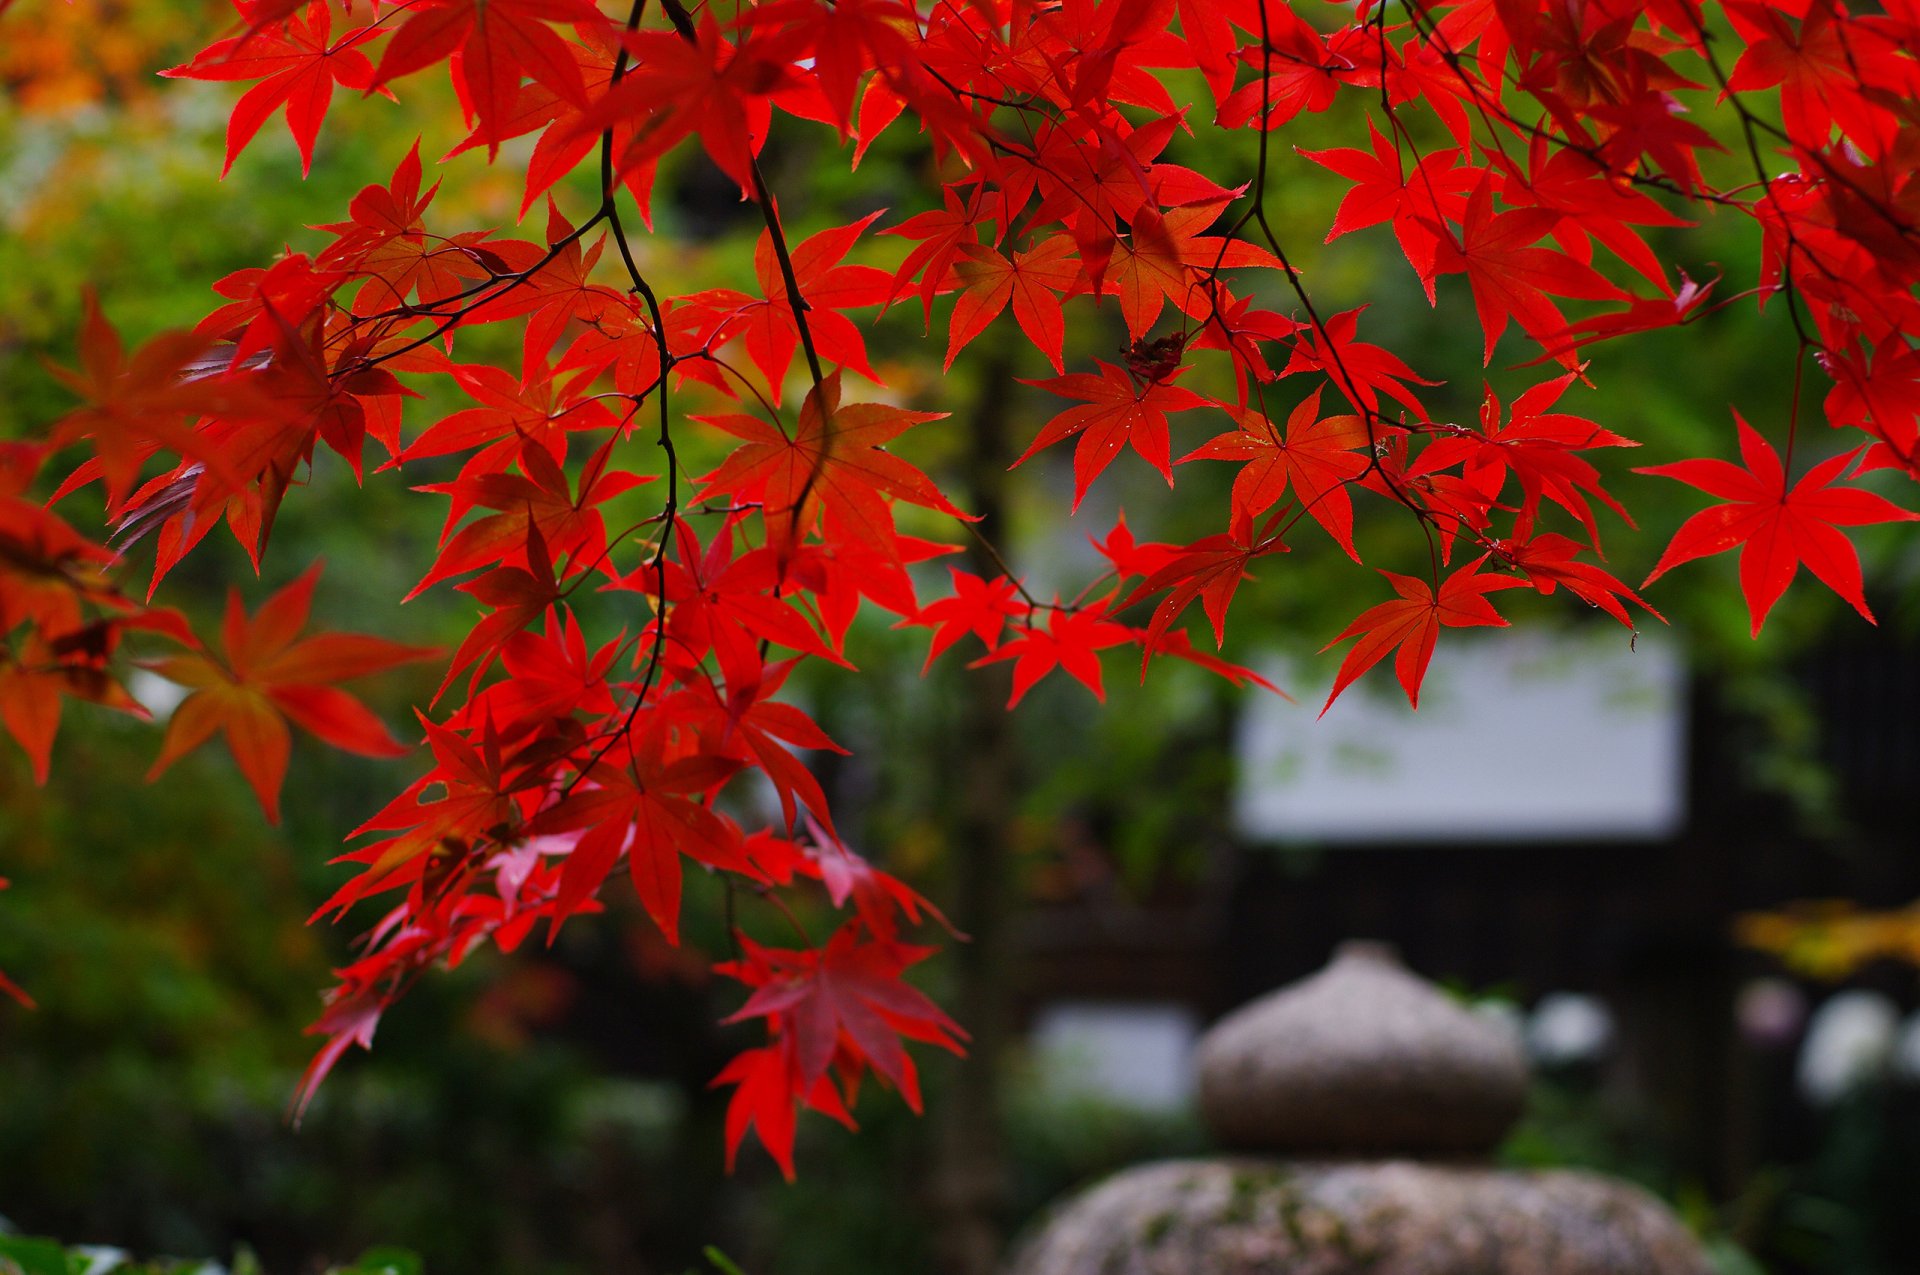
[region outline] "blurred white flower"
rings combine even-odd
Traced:
[[[1615,1034],[1614,1018],[1604,1003],[1596,997],[1582,993],[1556,992],[1545,996],[1535,1007],[1526,1025],[1525,1040],[1528,1051],[1535,1061],[1547,1067],[1593,1062],[1602,1057],[1612,1046]]]
[[[1897,1010],[1890,998],[1873,991],[1855,990],[1838,993],[1819,1006],[1812,1016],[1797,1064],[1797,1083],[1804,1099],[1816,1105],[1831,1105],[1858,1084],[1884,1073],[1891,1058],[1898,1024]]]

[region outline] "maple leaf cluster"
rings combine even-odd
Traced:
[[[1822,407],[1837,447],[1778,405],[1736,424],[1743,464],[1685,457],[1646,467],[1721,499],[1683,525],[1646,584],[1689,560],[1735,549],[1755,632],[1802,564],[1866,615],[1858,558],[1844,528],[1916,517],[1856,483],[1867,470],[1920,479],[1920,116],[1920,10],[1858,11],[1834,0],[1423,0],[1396,7],[1268,0],[795,0],[599,5],[590,0],[237,0],[235,25],[171,76],[243,83],[228,136],[229,168],[278,111],[310,166],[336,89],[392,96],[417,74],[448,75],[470,132],[444,142],[449,172],[524,138],[523,216],[545,204],[544,234],[444,225],[417,143],[317,243],[215,282],[220,303],[195,326],[128,350],[92,304],[66,382],[81,401],[39,441],[0,455],[0,720],[44,775],[65,698],[141,712],[124,690],[126,637],[166,644],[148,666],[193,691],[169,721],[155,772],[220,732],[272,818],[295,724],[330,744],[379,756],[404,748],[339,682],[435,655],[359,634],[303,637],[312,573],[248,613],[236,596],[213,643],[116,583],[134,544],[152,547],[148,595],[221,522],[258,564],[283,500],[317,464],[457,458],[457,476],[418,489],[447,502],[445,529],[414,587],[463,594],[475,617],[418,713],[425,770],[351,836],[350,877],[320,913],[385,908],[328,998],[300,1102],[424,970],[563,926],[624,875],[660,933],[677,942],[687,872],[715,873],[759,899],[812,888],[843,914],[825,942],[783,946],[742,933],[721,971],[749,990],[736,1016],[767,1034],[723,1069],[730,1156],[750,1129],[789,1175],[799,1110],[847,1122],[866,1076],[919,1104],[912,1041],[958,1051],[966,1035],[908,981],[932,905],[847,845],[806,755],[841,747],[782,692],[804,661],[841,662],[854,618],[871,607],[930,633],[929,655],[1011,662],[1014,703],[1057,670],[1101,696],[1106,650],[1186,659],[1242,685],[1265,680],[1194,643],[1185,624],[1196,601],[1218,647],[1254,564],[1316,539],[1364,567],[1374,524],[1411,519],[1426,543],[1328,644],[1348,642],[1326,704],[1387,658],[1412,703],[1444,629],[1506,625],[1496,593],[1566,594],[1628,628],[1654,610],[1605,565],[1601,515],[1632,522],[1599,462],[1636,442],[1566,405],[1604,342],[1685,325],[1738,300],[1784,312],[1783,349],[1831,382]],[[1026,382],[1061,401],[1020,459],[1072,442],[1073,507],[1128,449],[1165,479],[1202,460],[1234,467],[1218,531],[1187,543],[1139,542],[1123,520],[1095,542],[1107,568],[1074,597],[1040,596],[1021,575],[948,569],[943,597],[922,564],[956,549],[900,530],[903,506],[958,530],[971,517],[896,447],[943,417],[880,389],[865,330],[895,304],[943,327],[946,366],[1005,315],[1055,375]],[[1474,315],[1484,361],[1518,350],[1515,390],[1485,389],[1466,423],[1430,411],[1438,379],[1362,333],[1366,309],[1322,310],[1268,213],[1282,141],[1347,185],[1325,235],[1390,234],[1427,300]],[[761,217],[751,280],[663,296],[633,251],[665,157],[700,153]],[[824,129],[855,167],[885,133],[927,152],[930,189],[892,225],[878,213],[799,237],[759,161],[777,125]],[[1764,261],[1747,294],[1720,300],[1656,253],[1709,207],[1754,222]],[[98,485],[121,548],[110,552],[26,494],[50,457],[85,446],[55,497]],[[1255,177],[1231,187],[1171,158],[1194,129],[1225,131]],[[1067,314],[1115,317],[1119,358],[1067,368]],[[472,362],[470,331],[502,324],[517,336],[518,366]],[[554,192],[576,168],[598,175],[598,201],[563,209]],[[690,440],[722,458],[703,475],[681,472]],[[421,420],[428,384],[465,405]]]

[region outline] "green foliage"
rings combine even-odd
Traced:
[[[708,1246],[703,1250],[703,1255],[720,1275],[745,1275],[741,1268],[716,1247]]]
[[[0,1234],[0,1275],[261,1275],[261,1266],[249,1249],[238,1250],[230,1268],[211,1261],[163,1259],[139,1260],[120,1249],[96,1246],[67,1247],[53,1240]],[[351,1264],[329,1267],[326,1275],[423,1275],[424,1268],[419,1256],[398,1248],[371,1248]]]

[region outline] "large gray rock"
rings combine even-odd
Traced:
[[[1461,1005],[1407,970],[1380,944],[1350,943],[1319,973],[1247,1004],[1209,1029],[1196,1053],[1201,1113],[1213,1135],[1229,1148],[1300,1155],[1470,1156],[1492,1151],[1522,1112],[1527,1088],[1527,1064],[1515,1031]]]
[[[1010,1275],[1710,1275],[1711,1268],[1688,1233],[1661,1204],[1637,1188],[1586,1173],[1567,1171],[1524,1173],[1410,1162],[1290,1164],[1262,1159],[1159,1162],[1123,1172],[1064,1206],[1015,1257]]]

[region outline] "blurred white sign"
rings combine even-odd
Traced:
[[[1097,1097],[1122,1106],[1154,1111],[1178,1110],[1189,1103],[1194,1089],[1191,1056],[1199,1025],[1192,1011],[1179,1004],[1063,1001],[1043,1006],[1032,1028],[1032,1046],[1044,1088],[1062,1096]]]
[[[1674,645],[1642,633],[1631,650],[1624,629],[1599,636],[1505,632],[1443,635],[1423,684],[1419,711],[1411,711],[1387,660],[1344,693],[1323,719],[1314,720],[1327,688],[1302,685],[1285,665],[1262,669],[1301,700],[1294,706],[1271,696],[1249,697],[1239,730],[1235,823],[1244,838],[1267,842],[1431,842],[1666,838],[1680,831],[1686,815],[1685,676]]]

